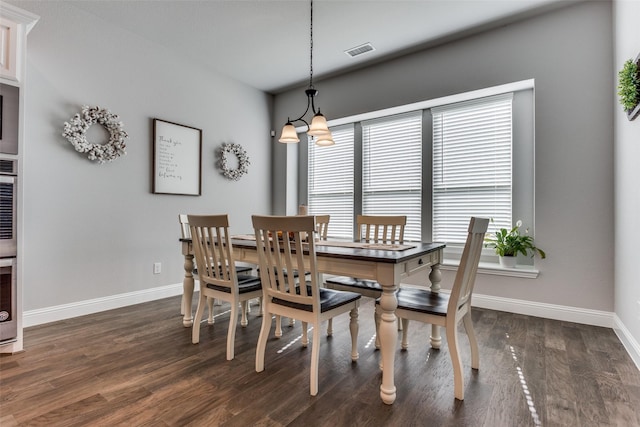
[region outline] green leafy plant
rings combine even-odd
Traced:
[[[620,98],[620,102],[625,110],[626,111],[632,111],[639,102],[640,104],[640,78],[638,66],[633,60],[630,59],[625,62],[623,67],[618,74],[619,79],[618,90],[618,94]]]
[[[515,256],[519,253],[527,256],[530,252],[532,257],[538,254],[542,259],[546,258],[546,253],[541,249],[537,248],[534,244],[534,239],[528,233],[528,229],[525,230],[525,234],[520,234],[520,228],[522,225],[522,221],[518,220],[515,226],[510,230],[502,228],[491,235],[485,237],[485,247],[494,248],[497,255],[502,256]]]

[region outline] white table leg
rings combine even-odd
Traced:
[[[190,327],[193,325],[192,308],[192,300],[194,289],[194,280],[193,275],[194,261],[193,263],[194,256],[187,251],[183,251],[185,260],[184,264],[185,276],[183,280],[183,300],[182,298],[183,305],[182,310],[184,315],[183,318],[183,327]]]
[[[383,289],[380,302],[381,318],[379,329],[380,341],[380,348],[382,359],[382,365],[383,369],[382,376],[382,383],[380,389],[380,394],[381,398],[385,404],[392,404],[396,398],[396,388],[394,382],[394,366],[395,352],[397,341],[397,319],[395,313],[397,306],[397,299],[395,293],[397,286],[393,285],[382,285]]]
[[[429,277],[431,284],[430,288],[432,292],[439,292],[440,288],[441,277],[440,264],[434,264],[431,269]],[[432,333],[430,339],[430,343],[432,348],[439,349],[441,346],[441,342],[442,340],[440,332],[440,327],[436,325],[432,325]]]

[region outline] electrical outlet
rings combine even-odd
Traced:
[[[153,270],[154,274],[160,274],[161,272],[161,263],[159,262],[155,262],[153,266]]]

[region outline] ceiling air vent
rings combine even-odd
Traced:
[[[355,57],[374,50],[376,49],[369,43],[365,43],[365,44],[346,50],[345,53],[351,57]]]

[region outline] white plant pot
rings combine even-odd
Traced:
[[[513,268],[516,266],[517,262],[517,257],[515,256],[499,256],[499,262],[502,267],[509,268]]]

